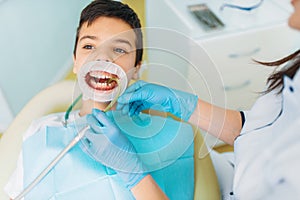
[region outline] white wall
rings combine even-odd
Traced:
[[[72,54],[74,43],[76,30],[81,10],[91,1],[89,0],[2,0],[0,3],[0,86],[13,114],[17,114],[24,105],[36,94],[42,89],[63,77],[72,64]]]

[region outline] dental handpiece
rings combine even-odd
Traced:
[[[89,126],[88,125],[81,129],[71,142],[64,148],[50,164],[36,177],[36,179],[31,182],[17,197],[12,200],[20,200],[36,186],[49,172],[50,170],[54,168],[57,163],[62,159],[67,152],[71,149],[84,137],[85,133],[89,128]]]

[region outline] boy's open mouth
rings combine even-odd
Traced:
[[[92,88],[96,90],[103,91],[107,91],[112,90],[118,86],[116,79],[118,80],[119,78],[117,75],[111,74],[107,72],[101,71],[91,71],[86,74],[85,79],[86,83]]]

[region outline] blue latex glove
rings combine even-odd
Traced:
[[[177,90],[162,86],[145,82],[143,81],[139,81],[128,87],[123,95],[119,97],[118,102],[117,109],[120,110],[124,113],[129,113],[130,116],[139,114],[142,110],[151,109],[162,111],[169,112],[182,119],[186,121],[190,118],[191,115],[194,111],[197,105],[198,97],[195,95]],[[159,109],[158,107],[154,105],[159,105]]]
[[[85,133],[85,137],[81,141],[81,149],[91,157],[102,164],[115,170],[119,176],[123,179],[129,189],[136,185],[146,174],[144,171],[143,166],[136,152],[134,147],[128,139],[124,136],[116,125],[107,117],[105,113],[97,109],[93,109],[92,114],[87,115],[87,121],[91,128]]]

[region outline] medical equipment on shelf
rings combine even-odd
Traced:
[[[260,7],[264,0],[260,0],[259,2],[251,6],[241,6],[239,5],[226,3],[222,4],[222,7],[221,5],[220,9],[222,12],[226,7],[235,9],[247,11],[251,11],[258,8],[259,7]]]
[[[205,30],[214,30],[219,29],[224,27],[225,25],[214,13],[206,4],[195,4],[197,5],[192,5],[188,6],[189,9],[191,13],[193,13],[196,18],[197,18],[204,29]]]

